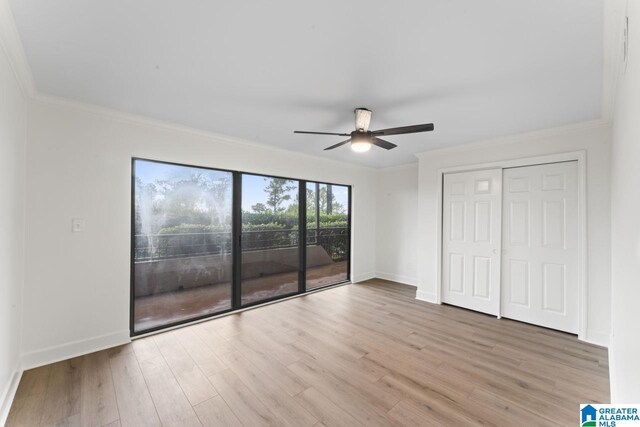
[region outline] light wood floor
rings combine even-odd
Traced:
[[[131,344],[38,368],[25,372],[9,416],[8,426],[70,425],[87,426],[178,426],[223,425],[251,427],[264,425],[309,426],[346,426],[577,425],[579,403],[609,401],[607,351],[579,341],[574,336],[504,319],[495,318],[453,307],[433,305],[414,300],[415,289],[379,279],[360,284],[343,286],[139,340]]]

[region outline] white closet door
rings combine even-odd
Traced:
[[[451,304],[498,316],[500,300],[500,259],[501,223],[501,169],[445,174],[443,193],[443,230],[442,301]]]
[[[577,161],[506,169],[503,176],[503,215],[502,302],[502,316],[572,333],[578,333],[579,242]]]

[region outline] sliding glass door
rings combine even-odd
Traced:
[[[231,309],[232,279],[231,233],[232,229],[232,173],[222,171],[140,160],[133,160],[134,187],[132,277],[134,285],[132,298],[134,303],[132,332],[136,333]]]
[[[306,221],[307,225],[306,236],[306,286],[307,290],[321,287],[348,280],[350,251],[349,187],[315,182],[306,182],[306,189]]]
[[[297,293],[299,289],[300,256],[298,195],[299,181],[279,178],[242,174],[242,229],[241,240],[242,254],[241,291],[242,295],[241,302],[243,306],[261,301],[271,300],[275,297]]]
[[[140,159],[132,159],[131,303],[131,334],[136,335],[272,300],[347,281],[350,273],[350,187],[346,186],[243,173]]]

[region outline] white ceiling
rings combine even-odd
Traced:
[[[11,5],[34,77],[39,91],[302,152],[379,167],[415,161],[414,152],[599,118],[601,109],[603,46],[603,0],[517,0],[313,1],[97,0],[11,0]],[[436,130],[432,133],[387,137],[400,147],[388,152],[374,147],[369,153],[355,154],[346,147],[324,153],[323,148],[340,141],[340,137],[293,135],[293,129],[344,132],[353,130],[353,109],[356,105],[373,109],[372,129],[433,122]]]

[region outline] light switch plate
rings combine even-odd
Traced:
[[[77,219],[72,219],[72,232],[84,232],[85,230],[85,220],[83,219],[79,219],[75,218]]]

